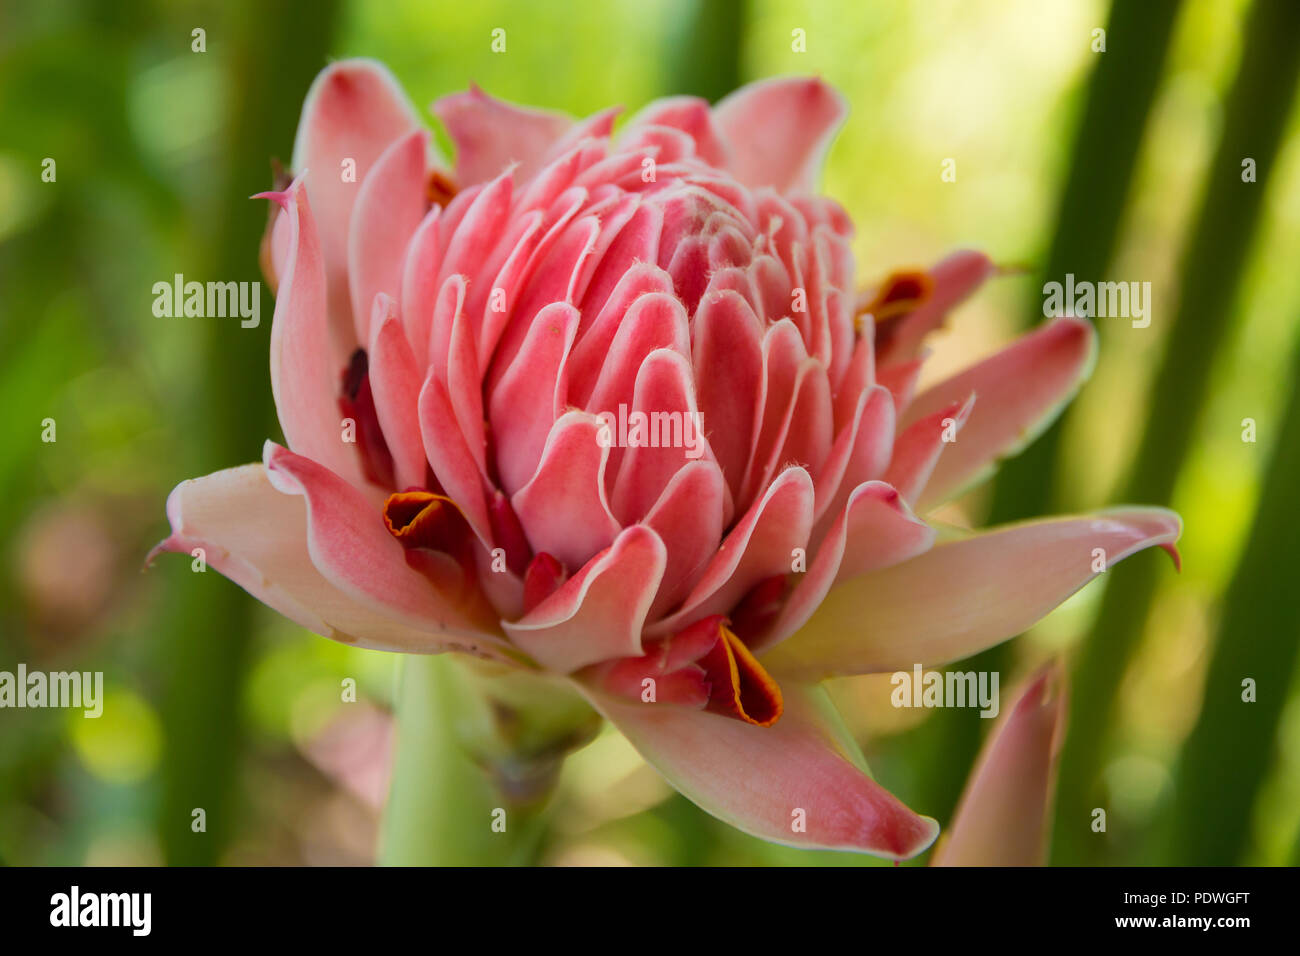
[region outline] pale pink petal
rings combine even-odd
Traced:
[[[475,85],[468,90],[440,98],[432,104],[432,111],[441,119],[456,147],[456,180],[463,187],[495,177],[512,165],[516,165],[515,176],[521,182],[531,177],[554,153],[572,145],[576,138],[607,135],[617,111],[607,110],[579,124],[564,114],[522,107],[491,97]]]
[[[1046,324],[990,358],[930,388],[914,400],[901,422],[901,428],[975,393],[977,402],[957,441],[945,448],[924,488],[917,506],[923,510],[939,504],[992,473],[998,461],[1019,452],[1050,424],[1088,376],[1095,359],[1096,337],[1092,323],[1074,318],[1061,318]]]
[[[644,126],[670,127],[685,133],[692,141],[694,154],[715,167],[723,168],[727,166],[726,148],[714,123],[712,112],[707,101],[698,97],[684,96],[675,96],[654,101],[629,120],[625,129],[629,133]],[[620,146],[628,146],[625,140]]]
[[[641,630],[665,568],[665,548],[655,533],[645,526],[634,526],[624,529],[610,548],[596,556],[552,595],[518,621],[502,623],[514,643],[552,672],[567,673],[603,660],[642,655]]]
[[[304,496],[307,512],[307,546],[313,563],[343,594],[412,626],[441,630],[458,626],[458,619],[473,620],[479,630],[491,632],[490,618],[484,617],[485,607],[474,602],[477,595],[438,590],[429,578],[408,566],[403,546],[388,532],[381,515],[356,489],[313,461],[267,441],[263,460],[270,483],[283,494]]]
[[[964,538],[942,542],[910,561],[849,580],[832,589],[804,629],[766,653],[763,662],[775,676],[817,681],[831,676],[910,670],[915,664],[936,665],[971,655],[1025,631],[1097,575],[1095,568],[1110,566],[1139,550],[1158,545],[1176,555],[1173,545],[1182,530],[1179,516],[1162,508],[1124,508],[1077,517],[1052,518],[1000,527]]]
[[[977,398],[972,394],[963,402],[955,402],[922,418],[903,431],[895,441],[891,462],[884,479],[896,487],[908,502],[915,505],[943,454],[959,443],[962,430],[969,419]]]
[[[783,688],[784,714],[772,727],[758,727],[724,716],[664,703],[632,703],[587,691],[589,698],[677,790],[718,819],[756,837],[790,846],[859,851],[901,861],[927,849],[939,832],[935,820],[915,814],[871,778],[864,759],[821,689],[791,686]]]
[[[440,289],[438,282],[441,259],[440,219],[443,207],[435,205],[427,213],[412,236],[404,253],[400,313],[411,349],[420,362],[426,361],[429,354],[429,339],[435,305]]]
[[[428,600],[421,601],[416,622],[393,614],[385,603],[376,603],[367,592],[340,586],[316,567],[309,549],[309,516],[306,498],[296,494],[286,495],[272,486],[263,465],[254,463],[180,483],[169,496],[167,509],[172,535],[155,549],[189,555],[202,548],[204,562],[274,609],[314,633],[346,643],[375,649],[411,653],[430,653],[455,649],[503,659],[503,642],[486,632],[480,633],[449,606],[434,606],[436,596],[430,587]],[[389,540],[398,549],[396,571],[414,574],[402,564],[400,544]]]
[[[1048,819],[1055,787],[1056,769],[1065,716],[1064,674],[1059,665],[1051,664],[1033,678],[1009,714],[987,742],[968,781],[951,826],[932,857],[931,866],[1042,866],[1046,860]]]
[[[912,559],[930,549],[935,539],[935,531],[914,515],[896,490],[884,482],[870,481],[859,484],[849,496],[808,569],[800,578],[772,628],[750,646],[756,651],[779,643],[794,633],[812,617],[832,587],[849,579]]]
[[[812,192],[831,140],[848,112],[843,100],[833,89],[818,79],[793,77],[771,79],[749,84],[720,101],[714,109],[715,121],[728,148],[731,170],[740,181],[751,186],[770,186],[784,192]]]

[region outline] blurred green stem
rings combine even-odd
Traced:
[[[1207,173],[1208,184],[1181,267],[1176,313],[1166,336],[1166,350],[1151,395],[1151,404],[1139,450],[1122,499],[1151,505],[1169,503],[1207,396],[1212,362],[1222,343],[1285,124],[1292,106],[1300,62],[1300,5],[1291,0],[1256,0],[1246,30],[1239,69],[1225,104],[1223,130]],[[1063,754],[1054,843],[1054,862],[1070,864],[1096,860],[1106,841],[1090,829],[1090,809],[1106,806],[1101,781],[1104,749],[1116,691],[1144,629],[1157,583],[1158,554],[1134,556],[1108,583],[1094,627],[1080,649],[1073,680],[1069,729]],[[1258,181],[1244,182],[1242,162],[1247,158],[1255,160]]]
[[[1106,28],[1107,50],[1097,56],[1080,122],[1076,130],[1068,174],[1055,217],[1057,228],[1037,282],[1031,287],[1025,315],[1026,327],[1042,321],[1043,287],[1047,281],[1062,281],[1067,273],[1092,281],[1102,281],[1113,258],[1144,132],[1180,6],[1178,0],[1121,1],[1113,3]],[[1016,458],[1001,465],[998,475],[988,523],[997,524],[1040,516],[1052,512],[1062,424],[1059,420]]]
[[[1105,54],[1096,54],[1082,112],[1075,132],[1068,172],[1055,219],[1057,230],[1024,314],[1026,326],[1042,321],[1042,284],[1070,273],[1100,280],[1113,256],[1144,130],[1180,7],[1178,0],[1155,0],[1139,3],[1117,2],[1112,6],[1106,28],[1108,46]],[[950,817],[979,748],[984,722],[965,710],[939,710],[908,736],[907,749],[917,757],[920,769],[912,804],[944,822]],[[997,478],[988,523],[997,524],[1050,513],[1060,431],[1059,422],[1043,434],[1019,457],[1003,464]],[[1011,647],[1005,643],[952,666],[957,671],[1002,672],[1005,681],[1012,663]]]
[[[1279,722],[1296,667],[1300,628],[1300,603],[1293,598],[1295,568],[1300,566],[1300,534],[1282,516],[1294,513],[1296,489],[1300,488],[1300,344],[1297,340],[1291,392],[1274,445],[1249,540],[1227,592],[1199,718],[1184,748],[1175,780],[1172,836],[1165,859],[1171,865],[1231,866],[1242,863],[1249,840],[1255,798],[1275,755]],[[1254,681],[1254,700],[1244,701],[1243,680]],[[1231,781],[1231,786],[1216,785],[1216,781]]]
[[[716,102],[741,84],[741,40],[745,31],[746,0],[693,0],[689,15],[680,18],[676,35],[670,46],[673,53],[667,60],[669,66],[663,86],[665,95],[694,95]]]
[[[159,832],[166,859],[170,864],[209,865],[220,861],[234,828],[231,823],[240,764],[242,691],[255,621],[253,600],[214,573],[195,574],[181,561],[172,565],[166,621],[160,628],[165,679],[162,708],[165,731]],[[211,208],[196,218],[211,227],[211,244],[204,261],[182,270],[228,280],[258,280],[258,247],[267,216],[264,205],[243,198],[270,185],[272,155],[288,156],[302,98],[316,72],[324,65],[337,5],[298,0],[259,8],[231,6],[221,53],[230,99],[221,181],[211,192]],[[267,374],[269,322],[255,330],[213,321],[208,324],[203,377],[196,387],[197,405],[189,410],[192,420],[203,422],[202,441],[189,444],[196,452],[178,471],[191,476],[260,458],[261,444],[274,425]],[[205,810],[207,830],[192,830],[193,811]],[[264,288],[262,315],[272,313],[269,295]]]

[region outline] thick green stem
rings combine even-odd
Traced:
[[[400,679],[396,711],[397,723],[393,776],[381,839],[380,862],[386,865],[505,865],[531,862],[541,836],[540,813],[534,808],[515,810],[497,793],[485,769],[471,757],[466,741],[480,735],[485,723],[491,721],[487,703],[467,681],[458,662],[450,655],[406,656],[399,661]]]

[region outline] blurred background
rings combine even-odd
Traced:
[[[945,519],[970,526],[1128,502],[1172,505],[1186,520],[1180,576],[1158,551],[1129,558],[1024,636],[966,665],[1000,670],[1005,703],[1018,679],[1051,655],[1066,656],[1072,688],[1051,858],[1056,864],[1295,864],[1300,861],[1300,697],[1296,568],[1300,567],[1300,361],[1300,116],[1295,103],[1300,6],[1287,0],[926,0],[868,3],[757,0],[187,3],[44,0],[0,7],[0,670],[103,670],[106,704],[98,721],[64,710],[0,710],[0,860],[7,864],[369,864],[375,860],[391,759],[396,657],[337,645],[297,629],[216,574],[197,575],[175,556],[142,573],[143,556],[166,533],[163,500],[178,480],[260,457],[263,439],[277,437],[265,357],[273,304],[264,287],[261,327],[243,330],[236,320],[154,317],[152,284],[174,276],[256,281],[265,205],[245,198],[271,185],[271,159],[287,160],[309,80],[332,58],[365,54],[386,61],[419,106],[473,81],[498,96],[581,114],[677,92],[717,98],[744,80],[791,72],[820,74],[846,94],[852,112],[830,155],[824,188],[854,216],[862,281],[972,245],[1020,272],[990,283],[935,341],[931,375],[980,358],[1041,317],[1043,277],[1152,282],[1151,327],[1101,318],[1098,369],[1060,423],[991,483],[949,508]],[[529,858],[542,863],[875,865],[878,860],[768,846],[717,823],[671,791],[609,730],[567,762],[546,831]],[[988,722],[972,711],[894,710],[886,677],[839,681],[832,689],[882,782],[913,807],[947,824]],[[1092,832],[1092,808],[1107,809],[1107,832]],[[492,29],[506,29],[506,53],[491,52]],[[340,701],[344,679],[357,681],[357,702]],[[192,831],[193,807],[206,809],[206,832]]]

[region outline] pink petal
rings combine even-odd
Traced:
[[[441,241],[439,223],[443,207],[435,205],[429,210],[410,239],[404,256],[400,313],[413,354],[421,362],[426,361],[429,354],[429,339],[435,304],[440,290],[438,281],[441,259]]]
[[[490,547],[493,540],[481,473],[461,431],[452,400],[436,369],[431,367],[420,392],[418,411],[422,438],[426,456],[435,476],[447,494],[461,510],[481,543]]]
[[[1004,526],[960,539],[942,542],[915,559],[844,582],[832,590],[804,629],[765,654],[763,663],[777,676],[816,681],[830,676],[910,670],[915,664],[938,665],[973,654],[1023,632],[1096,576],[1094,549],[1103,549],[1107,567],[1144,548],[1158,545],[1176,555],[1173,545],[1182,531],[1179,516],[1161,508],[1126,508],[1077,517],[1054,518]]]
[[[457,274],[474,276],[495,246],[507,224],[513,190],[512,180],[508,173],[504,173],[485,185],[465,210],[463,216],[448,237],[440,269],[440,280],[445,282],[448,277]]]
[[[643,522],[664,541],[667,558],[663,580],[648,616],[653,621],[678,603],[689,591],[712,557],[716,555],[721,538],[727,501],[722,474],[716,462],[703,459],[688,463],[675,474]]]
[[[580,407],[589,408],[591,395],[605,369],[612,344],[635,304],[643,297],[653,293],[672,297],[672,282],[667,273],[653,264],[640,263],[633,266],[623,275],[594,318],[589,318],[584,305],[583,320],[570,365],[571,386],[569,399]]]
[[[813,496],[812,480],[803,468],[794,467],[784,470],[732,530],[679,611],[649,629],[652,634],[672,633],[710,614],[728,613],[752,587],[767,578],[790,573],[795,559],[794,550],[805,547],[812,520]]]
[[[1090,321],[1063,317],[1039,327],[996,355],[935,386],[916,398],[903,418],[902,427],[974,393],[978,401],[958,440],[945,449],[923,490],[918,507],[924,510],[948,499],[993,472],[997,461],[1015,454],[1031,442],[1059,413],[1089,374],[1096,354],[1096,334]]]
[[[689,356],[690,336],[686,311],[674,295],[662,293],[648,293],[637,298],[628,309],[608,346],[603,350],[604,358],[595,386],[584,403],[586,408],[594,413],[610,412],[617,415],[620,405],[630,405],[641,370],[648,356],[657,350],[667,349],[683,356]],[[589,360],[593,353],[587,348],[581,357]]]
[[[648,355],[638,371],[629,414],[629,443],[633,437],[630,415],[640,412],[647,422],[646,444],[637,444],[622,450],[610,502],[615,515],[625,525],[640,521],[655,503],[676,473],[692,460],[712,457],[703,434],[695,401],[693,377],[689,361],[681,352],[661,347]],[[659,418],[660,425],[656,427],[654,416],[672,416]],[[681,341],[681,348],[689,349],[688,342]]]
[[[439,593],[427,578],[407,565],[404,548],[388,532],[381,516],[356,489],[313,461],[267,441],[263,455],[269,482],[283,494],[304,496],[307,509],[307,546],[313,563],[322,574],[353,599],[413,626],[444,630],[454,621],[455,607],[472,608],[472,595]],[[481,624],[485,629],[491,626],[485,619]]]
[[[917,421],[899,435],[894,445],[891,462],[884,479],[896,487],[909,503],[916,503],[943,454],[960,443],[962,430],[969,419],[976,397],[970,394],[964,403],[955,402]]]
[[[367,339],[355,337],[348,280],[348,245],[353,207],[372,167],[391,142],[420,126],[417,114],[391,73],[376,60],[354,59],[333,63],[318,74],[307,95],[295,139],[292,166],[297,173],[312,172],[308,191],[319,220],[331,327],[342,349]],[[344,181],[344,161],[355,162],[355,180]],[[367,311],[369,300],[361,302]]]
[[[309,509],[304,496],[283,494],[270,483],[264,465],[254,463],[180,483],[169,496],[167,510],[173,534],[155,550],[187,554],[202,547],[207,564],[280,613],[319,635],[357,646],[409,653],[433,653],[454,648],[502,659],[502,642],[468,623],[447,604],[439,603],[425,579],[420,579],[428,594],[417,602],[417,621],[392,615],[386,602],[377,602],[350,578],[342,585],[318,569],[309,550]],[[358,544],[359,548],[376,547],[385,568],[393,568],[398,589],[412,572],[403,563],[400,546],[390,538],[388,543],[398,550],[394,567],[391,549],[372,539]],[[318,525],[328,523],[314,514],[311,536],[319,539],[329,534]]]
[[[394,141],[377,160],[358,193],[348,236],[348,272],[353,318],[358,342],[368,343],[370,311],[376,294],[383,293],[396,300],[402,291],[404,257],[409,242],[424,218],[429,205],[425,195],[429,172],[428,155],[430,136],[426,130],[417,130]]]
[[[283,218],[288,222],[290,251],[281,274],[270,339],[270,356],[272,391],[279,420],[289,447],[319,462],[358,487],[367,487],[356,448],[344,442],[338,402],[339,377],[349,357],[335,346],[326,322],[326,296],[324,262],[309,199],[299,178],[284,194],[270,196],[283,204]]]
[[[1043,668],[1017,700],[1012,711],[987,742],[966,787],[951,826],[930,862],[935,866],[1042,866],[1046,860],[1048,819],[1055,787],[1056,767],[1065,716],[1064,674],[1057,663]]]
[[[625,528],[611,547],[593,558],[561,588],[518,621],[502,624],[515,644],[552,672],[568,673],[587,665],[614,658],[642,656],[641,630],[665,568],[665,548],[653,531],[641,525]]]
[[[577,330],[579,315],[571,305],[558,301],[539,312],[527,330],[527,336],[515,359],[492,392],[489,409],[502,488],[512,495],[532,479],[557,419],[563,413],[566,390],[564,368]]]
[[[740,494],[740,484],[751,450],[756,410],[754,396],[758,394],[762,377],[761,326],[751,307],[741,295],[731,290],[706,295],[696,314],[694,322],[694,364],[699,405],[706,432],[734,497]]]
[[[858,485],[849,496],[807,571],[802,575],[772,628],[759,642],[750,642],[755,651],[777,644],[794,633],[812,617],[832,587],[849,579],[907,561],[930,549],[936,532],[912,513],[896,490],[882,481],[869,481]]]
[[[822,690],[793,686],[784,689],[785,714],[771,727],[759,727],[723,716],[663,703],[632,703],[587,691],[589,698],[677,790],[718,819],[759,838],[791,846],[860,851],[901,861],[928,848],[939,831],[936,821],[915,814],[870,778],[861,754]]]
[[[510,500],[535,553],[551,553],[571,569],[581,567],[594,554],[609,546],[617,536],[621,527],[612,514],[605,496],[605,470],[609,449],[600,439],[601,423],[593,416],[575,410],[560,418],[545,438],[536,473]]]
[[[530,177],[541,165],[548,152],[573,125],[573,119],[563,114],[521,107],[489,96],[475,85],[468,90],[440,98],[432,104],[431,110],[441,119],[456,147],[456,179],[462,187],[496,177],[513,164],[518,164],[516,175],[522,181]]]
[[[776,78],[749,84],[724,98],[714,109],[715,121],[728,148],[732,171],[741,182],[753,187],[770,186],[783,192],[809,192],[813,190],[831,140],[844,119],[847,109],[838,93],[818,79]]]
[[[707,101],[698,97],[676,96],[653,101],[628,122],[626,129],[629,133],[644,126],[670,127],[679,130],[689,136],[693,144],[693,152],[711,165],[721,168],[727,167],[726,148],[714,123],[712,112]],[[626,147],[626,141],[621,146]]]
[[[844,425],[815,481],[816,497],[815,526],[812,538],[814,545],[819,543],[828,528],[838,517],[851,493],[862,483],[880,477],[888,466],[893,448],[895,432],[895,415],[892,397],[882,386],[872,386],[861,394],[852,419]]]
[[[740,506],[745,507],[764,489],[780,463],[778,456],[789,430],[795,399],[801,378],[808,373],[810,359],[797,329],[789,319],[783,319],[768,328],[762,341],[763,375],[761,390],[757,393],[758,411],[746,474],[741,484]]]
[[[400,321],[393,312],[393,302],[381,293],[377,296],[375,317],[372,323],[372,338],[369,350],[369,379],[381,428],[388,448],[393,458],[398,489],[424,485],[428,468],[419,425],[418,404],[421,385],[420,372]]]

